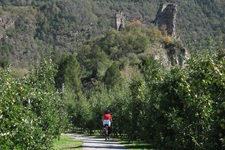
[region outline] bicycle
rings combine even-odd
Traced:
[[[109,133],[108,128],[109,128],[107,124],[105,126],[104,124],[103,133],[104,138],[105,136],[105,140],[106,142],[109,138],[109,136],[108,131]]]

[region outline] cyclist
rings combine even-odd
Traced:
[[[112,116],[113,115],[111,115],[109,110],[106,110],[106,111],[102,118],[103,125],[105,128],[105,125],[108,125],[108,135],[110,135],[111,131],[111,130]]]

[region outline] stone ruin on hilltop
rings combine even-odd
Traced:
[[[155,20],[153,21],[155,25],[156,26],[163,32],[164,32],[171,37],[176,37],[175,30],[176,19],[177,9],[177,5],[173,3],[161,3],[159,7],[159,9],[156,16]],[[118,11],[116,14],[115,23],[116,21],[116,27],[117,31],[121,31],[120,30],[125,27],[125,23],[126,17],[123,11]]]
[[[176,17],[177,11],[177,5],[173,3],[161,3],[155,19],[153,22],[156,27],[158,27],[161,31],[163,35],[172,37],[173,38],[177,38],[175,32]],[[188,58],[190,57],[187,50],[183,47],[182,43],[178,44],[179,43],[167,43],[164,48],[166,49],[166,55],[162,56],[158,56],[161,54],[157,54],[154,59],[161,58],[164,60],[164,64],[169,64],[174,65],[176,64],[182,66],[185,64],[185,59],[183,58]],[[116,27],[117,31],[118,31],[122,30],[125,26],[125,21],[126,17],[124,13],[125,12],[119,11],[116,15]]]
[[[167,35],[171,36],[172,37],[176,37],[175,30],[176,17],[177,11],[177,5],[172,3],[161,3],[155,19],[154,22],[155,25],[162,31],[167,31]]]
[[[119,11],[116,15],[116,27],[117,31],[119,31],[123,28],[125,27],[125,23],[126,17],[124,13],[122,12],[124,11]]]

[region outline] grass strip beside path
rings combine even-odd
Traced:
[[[53,149],[56,150],[63,150],[68,149],[73,150],[77,149],[75,150],[82,150],[82,144],[83,142],[74,138],[64,135],[61,135],[60,138],[60,140],[57,140],[57,139],[53,141]]]
[[[146,142],[138,141],[133,141],[129,143],[128,140],[117,138],[114,139],[114,140],[120,143],[126,147],[130,150],[155,150],[149,145],[151,144],[144,143]]]

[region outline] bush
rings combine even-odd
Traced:
[[[54,87],[54,69],[51,63],[47,61],[43,61],[44,62],[40,67],[40,68],[34,71],[30,74],[21,79],[13,78],[10,70],[0,70],[0,103],[1,101],[0,110],[0,127],[1,125],[0,134],[1,132],[0,141],[0,149],[48,149],[51,145],[52,140],[58,136],[60,131],[59,120],[59,98]]]

